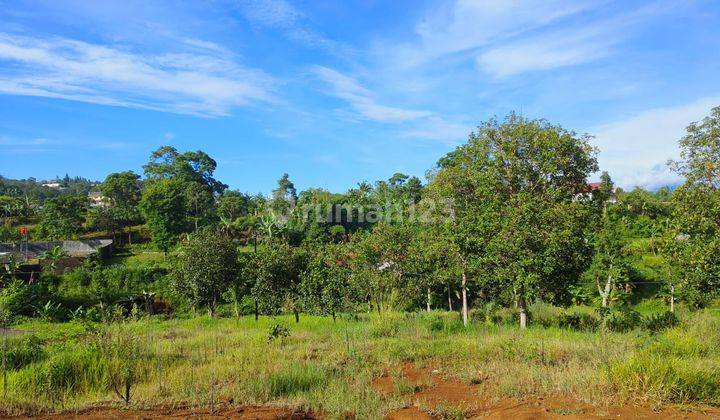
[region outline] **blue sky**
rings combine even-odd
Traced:
[[[218,161],[217,176],[232,187],[252,193],[270,191],[281,173],[288,172],[298,188],[322,187],[341,192],[361,182],[384,179],[399,171],[422,177],[438,158],[459,144],[479,122],[514,110],[530,117],[542,117],[576,131],[594,135],[602,169],[609,171],[620,185],[654,187],[678,180],[664,168],[666,160],[677,155],[677,141],[688,123],[701,118],[720,103],[720,4],[715,0],[664,0],[654,1],[566,0],[347,1],[233,0],[179,1],[0,0],[0,175],[13,178],[49,178],[67,173],[101,180],[110,172],[131,169],[140,172],[151,151],[165,143],[183,150],[203,149]]]

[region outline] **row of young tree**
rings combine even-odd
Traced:
[[[626,193],[615,188],[606,172],[598,188],[589,188],[587,178],[600,169],[590,139],[543,120],[531,120],[512,114],[502,121],[492,119],[481,124],[465,143],[446,155],[428,172],[425,186],[418,178],[399,174],[373,185],[363,182],[343,195],[317,189],[298,192],[285,174],[269,198],[232,191],[214,177],[216,162],[202,151],[181,153],[169,146],[156,150],[144,168],[144,178],[131,172],[110,174],[101,187],[105,204],[88,211],[85,197],[66,195],[44,201],[37,229],[47,237],[66,238],[90,226],[117,233],[139,223],[145,223],[157,248],[173,255],[172,284],[193,306],[214,309],[223,301],[235,301],[239,306],[243,296],[251,296],[259,313],[273,313],[283,310],[334,313],[347,310],[460,306],[465,322],[472,302],[494,301],[517,306],[524,326],[528,304],[538,299],[560,305],[595,298],[604,306],[621,301],[635,279],[627,251],[630,238],[649,238],[652,252],[667,261],[662,277],[690,304],[701,307],[715,297],[720,283],[720,108],[715,108],[703,121],[691,124],[680,142],[681,159],[669,165],[687,180],[673,192],[666,188],[653,193],[639,189]],[[255,244],[251,252],[237,250],[243,244]]]

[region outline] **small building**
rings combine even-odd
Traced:
[[[596,193],[600,191],[601,183],[599,182],[591,182],[586,184],[582,191],[575,195],[574,200],[577,201],[591,200]],[[617,188],[613,188],[612,195],[607,201],[609,203],[617,203],[616,193],[615,195],[616,189]]]
[[[105,198],[100,191],[90,191],[88,194],[88,198],[90,202],[91,207],[105,207],[107,204],[106,196]]]

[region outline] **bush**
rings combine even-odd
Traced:
[[[44,351],[42,347],[42,342],[34,335],[10,336],[2,346],[2,350],[3,354],[0,358],[1,361],[4,357],[7,368],[11,370],[16,370],[40,360],[44,357]]]
[[[649,315],[643,321],[643,327],[648,330],[652,332],[656,332],[677,326],[680,322],[677,316],[673,312],[667,311],[662,313]]]
[[[62,277],[58,292],[66,307],[74,309],[80,306],[89,307],[99,303],[112,304],[123,301],[128,302],[143,301],[143,292],[159,292],[166,274],[166,270],[160,267],[152,266],[126,266],[116,265],[102,269],[83,267],[67,273]]]
[[[501,307],[492,314],[491,321],[496,324],[520,325],[519,324],[520,309],[513,307],[508,308]]]
[[[563,311],[562,309],[540,301],[538,301],[529,306],[528,311],[532,322],[544,327],[555,327],[560,326],[560,322]]]
[[[47,302],[51,300],[53,296],[51,289],[52,287],[52,277],[43,275],[39,279],[32,283],[28,283],[21,280],[14,280],[6,287],[0,291],[0,307],[12,316],[32,316]],[[32,305],[40,305],[40,308],[35,306]]]
[[[371,318],[370,335],[377,338],[384,337],[393,337],[397,335],[400,329],[402,321],[397,315],[391,314],[386,314],[383,316],[379,316]]]
[[[720,400],[720,372],[717,367],[709,366],[705,363],[700,361],[690,361],[678,358],[659,356],[645,352],[626,361],[620,362],[610,369],[610,379],[615,386],[631,395],[645,395],[657,402],[666,403],[698,403],[717,404]]]
[[[421,320],[427,327],[430,332],[438,332],[442,331],[449,332],[456,332],[462,330],[463,326],[461,316],[456,312],[424,312],[421,316]]]
[[[642,317],[638,312],[625,308],[618,310],[610,310],[606,309],[600,312],[603,317],[603,324],[609,331],[618,332],[627,332],[639,327],[642,323]]]
[[[133,387],[147,375],[150,365],[147,361],[151,356],[149,347],[136,336],[130,332],[119,328],[105,333],[101,343],[103,364],[108,388],[114,392],[116,396],[127,404],[131,401]]]
[[[560,315],[559,326],[580,331],[594,331],[598,329],[601,324],[601,319],[592,308],[584,307],[572,307],[567,309]]]
[[[268,342],[271,342],[277,339],[284,341],[285,338],[289,337],[290,333],[288,327],[280,323],[273,323],[268,330]]]

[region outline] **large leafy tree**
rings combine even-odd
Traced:
[[[481,281],[504,284],[511,290],[521,311],[521,325],[525,325],[527,300],[539,297],[561,298],[563,289],[579,275],[585,250],[582,225],[582,203],[572,201],[575,195],[586,188],[586,175],[597,170],[595,151],[589,144],[589,139],[542,120],[529,120],[511,113],[502,123],[494,119],[484,122],[469,138],[468,142],[442,158],[433,177],[431,189],[435,197],[452,200],[452,208],[445,224],[450,238],[456,246],[461,268],[463,299],[463,316],[467,319],[466,277],[472,273]]]
[[[672,198],[673,205],[672,224],[665,237],[664,250],[673,268],[673,278],[686,300],[693,306],[703,306],[716,296],[720,287],[720,106],[711,110],[710,115],[701,121],[689,125],[686,134],[680,141],[680,159],[669,164],[679,174],[685,177],[686,182],[673,193]]]
[[[140,206],[153,236],[153,241],[165,250],[176,240],[175,235],[188,231],[190,227],[198,228],[201,224],[209,220],[214,211],[215,196],[223,192],[228,187],[213,177],[217,164],[212,158],[202,151],[180,153],[174,147],[164,146],[152,152],[149,163],[144,166],[146,181]],[[152,217],[152,222],[148,217]]]
[[[131,226],[139,220],[140,216],[138,207],[141,197],[141,191],[140,176],[130,171],[109,174],[101,186],[101,190],[103,195],[107,201],[107,211],[108,215],[114,221],[113,226],[117,226],[122,229]],[[128,243],[132,243],[132,233],[128,230]]]
[[[40,214],[40,221],[38,225],[38,233],[47,239],[64,240],[77,237],[82,230],[85,217],[89,204],[87,196],[81,195],[61,195],[61,196],[47,200],[44,205]]]
[[[167,253],[176,242],[180,233],[187,231],[187,222],[185,216],[184,185],[176,180],[172,179],[163,179],[147,183],[143,192],[139,207],[145,219],[151,234],[153,243],[161,250]]]
[[[184,210],[182,217],[190,222],[197,229],[201,224],[210,219],[213,213],[215,201],[215,197],[223,192],[228,187],[213,177],[217,164],[209,155],[202,151],[186,152],[181,153],[171,146],[164,146],[159,148],[151,154],[150,162],[143,167],[148,184],[165,180],[171,180],[176,183],[182,185],[182,194]]]
[[[188,240],[180,247],[178,254],[171,266],[170,275],[172,287],[177,294],[186,298],[194,308],[206,307],[210,315],[214,316],[223,294],[235,281],[240,271],[237,248],[234,243],[211,229],[202,229],[188,236]]]

